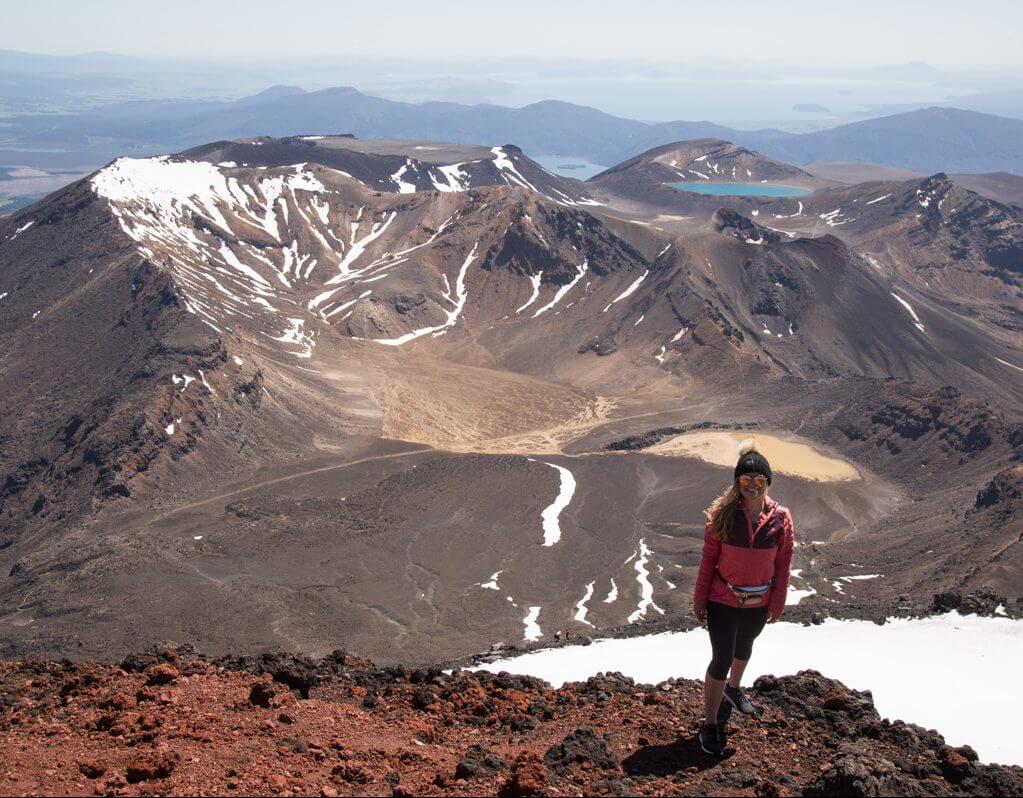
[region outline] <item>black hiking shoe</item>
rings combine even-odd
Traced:
[[[732,707],[742,714],[747,715],[756,714],[757,710],[755,706],[747,699],[741,688],[736,688],[726,685],[723,695],[723,703],[727,702]]]
[[[723,754],[725,749],[725,740],[717,725],[705,724],[701,727],[699,735],[699,741],[701,749],[708,754],[719,756]]]

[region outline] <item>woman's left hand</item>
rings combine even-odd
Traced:
[[[780,613],[775,613],[769,612],[767,618],[767,623],[774,623],[780,617]]]

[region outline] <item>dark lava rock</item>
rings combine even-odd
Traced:
[[[712,785],[724,788],[732,788],[736,790],[745,789],[756,786],[760,782],[760,778],[757,773],[749,769],[741,768],[720,771],[706,779],[705,785],[708,786]]]
[[[956,609],[961,615],[975,614],[983,616],[994,616],[997,608],[1008,604],[1007,600],[1002,596],[996,593],[989,587],[985,586],[965,595],[952,591],[935,594],[932,603],[932,608],[937,612],[946,613]]]
[[[479,745],[473,745],[467,750],[465,756],[457,763],[454,778],[471,779],[485,777],[489,777],[508,768],[507,762],[501,757],[491,752]]]
[[[743,241],[751,240],[769,244],[777,244],[781,238],[780,234],[758,224],[754,222],[749,218],[729,208],[721,208],[715,212],[713,220],[716,230],[724,235],[728,235]]]
[[[939,593],[934,594],[932,602],[932,608],[939,613],[946,613],[956,609],[960,606],[962,599],[961,594],[951,591]]]
[[[607,451],[632,451],[644,449],[657,443],[666,437],[681,434],[686,430],[682,427],[663,427],[627,437],[617,441],[607,444],[603,448]]]
[[[425,305],[426,301],[426,297],[422,292],[412,295],[398,295],[394,297],[393,302],[396,312],[400,314],[407,314],[412,311]]]
[[[973,768],[972,762],[960,751],[946,746],[940,752],[939,761],[942,774],[950,783],[959,784],[972,774]]]
[[[120,668],[129,673],[141,672],[156,664],[160,661],[158,656],[153,652],[140,654],[130,654],[123,659],[120,664]]]
[[[260,680],[253,683],[250,690],[249,701],[251,704],[265,708],[269,708],[276,693],[273,684],[264,680]]]
[[[803,796],[852,796],[856,798],[863,796],[910,795],[930,795],[915,778],[900,772],[892,762],[879,757],[867,756],[857,757],[849,755],[841,758],[824,771],[813,781],[804,788]]]
[[[528,715],[514,714],[502,716],[501,721],[502,725],[507,727],[512,731],[516,733],[523,733],[538,728],[539,722],[537,719]]]
[[[413,694],[411,703],[413,707],[419,710],[425,710],[436,703],[436,697],[433,691],[426,687],[418,687]]]
[[[544,757],[544,762],[548,767],[558,770],[563,770],[574,764],[588,763],[600,768],[617,768],[618,762],[610,746],[589,727],[581,727],[567,735],[562,742],[550,747]]]
[[[1006,604],[1006,599],[993,591],[990,587],[984,586],[964,596],[959,607],[960,614],[974,614],[986,616],[993,616],[997,608]]]
[[[618,343],[613,332],[609,332],[603,334],[581,346],[577,350],[579,354],[585,354],[591,351],[601,357],[607,356],[613,354],[618,348]]]
[[[256,675],[269,674],[274,681],[285,685],[292,690],[297,690],[303,698],[308,698],[310,689],[319,682],[316,662],[306,656],[276,652],[268,652],[256,657],[227,657],[217,660],[213,663],[229,669],[245,671]]]

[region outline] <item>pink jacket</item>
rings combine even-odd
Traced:
[[[772,583],[766,600],[771,614],[778,617],[783,611],[790,575],[790,568],[794,542],[794,530],[791,515],[787,508],[768,498],[765,504],[765,510],[756,529],[741,507],[735,515],[730,542],[722,542],[712,534],[710,523],[706,526],[702,559],[694,592],[694,601],[699,602],[712,601],[736,607],[741,605],[726,583],[739,587],[750,587]],[[747,603],[743,606],[750,607],[763,606],[763,603]]]

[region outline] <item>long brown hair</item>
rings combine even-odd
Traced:
[[[727,542],[731,536],[735,514],[741,503],[741,495],[735,478],[730,485],[712,504],[705,512],[711,525],[711,533],[720,541]],[[755,440],[749,440],[741,446],[739,453],[739,460],[750,451],[760,451]]]
[[[734,479],[730,486],[718,497],[714,501],[706,512],[711,526],[711,532],[714,537],[724,542],[728,541],[732,533],[734,519],[741,502],[741,495]]]

